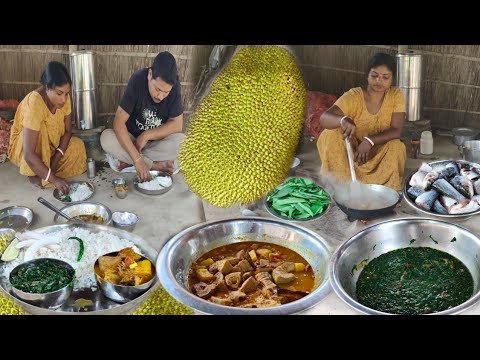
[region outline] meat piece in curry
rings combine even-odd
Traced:
[[[237,307],[256,308],[277,306],[297,300],[305,296],[311,292],[314,286],[315,278],[312,268],[304,258],[297,253],[285,247],[270,243],[248,241],[230,244],[216,248],[208,252],[194,262],[190,268],[188,282],[190,290],[199,297],[218,304]]]

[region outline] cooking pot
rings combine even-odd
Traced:
[[[460,127],[452,129],[453,136],[452,140],[455,145],[461,146],[463,145],[465,141],[475,140],[475,139],[480,132],[480,130],[472,128],[464,127]]]
[[[465,141],[461,147],[461,151],[465,160],[470,162],[479,163],[480,163],[480,141],[478,140],[468,140],[470,141]]]
[[[365,204],[367,205],[364,209],[354,208],[350,202],[348,191],[335,191],[334,200],[337,205],[350,219],[367,220],[378,218],[387,215],[392,212],[395,207],[402,199],[399,193],[393,189],[384,185],[372,184],[362,184],[362,192],[365,197]]]

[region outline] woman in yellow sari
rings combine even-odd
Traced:
[[[364,183],[385,185],[400,191],[403,176],[406,157],[405,146],[400,140],[405,120],[405,102],[403,94],[399,88],[392,86],[395,68],[395,61],[392,56],[382,53],[378,53],[368,63],[368,86],[351,89],[339,98],[334,105],[322,114],[320,121],[325,129],[321,134],[317,142],[317,146],[321,160],[321,174],[332,173],[347,181],[351,177],[348,162],[348,158],[344,139],[348,138],[355,153],[355,171],[358,180]]]
[[[20,167],[20,174],[28,176],[31,183],[42,188],[52,186],[68,194],[68,183],[63,179],[78,175],[86,171],[86,153],[85,146],[82,140],[72,136],[70,90],[72,81],[68,71],[62,63],[55,61],[50,61],[46,66],[41,76],[41,86],[25,96],[18,106],[11,132],[8,156],[12,163]]]

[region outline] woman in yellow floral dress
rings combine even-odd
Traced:
[[[41,86],[25,96],[18,106],[11,132],[8,156],[12,163],[20,167],[20,174],[28,176],[31,183],[40,187],[52,186],[68,194],[68,184],[64,179],[78,175],[86,171],[86,153],[85,146],[82,140],[72,136],[70,91],[72,82],[68,71],[62,63],[55,61],[50,61],[46,66],[41,76]]]
[[[358,180],[364,183],[385,185],[400,191],[403,176],[406,157],[405,146],[400,140],[405,120],[405,102],[403,94],[399,88],[392,86],[395,69],[395,61],[392,56],[382,53],[377,53],[368,63],[368,86],[351,89],[342,95],[333,106],[323,113],[320,119],[322,125],[325,129],[318,139],[317,146],[321,160],[321,174],[332,173],[347,181],[351,178],[344,138],[349,138],[355,154],[355,171]]]

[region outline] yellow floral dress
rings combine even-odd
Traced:
[[[363,141],[364,136],[369,137],[387,129],[391,126],[391,117],[394,112],[405,112],[405,104],[403,92],[398,87],[390,87],[385,94],[384,100],[380,109],[377,114],[372,114],[367,110],[361,86],[349,90],[334,103],[347,115],[355,121],[356,127],[355,139],[351,140],[353,152],[355,152],[356,146]],[[400,191],[403,177],[406,158],[405,146],[398,138],[381,145],[375,145],[370,152],[369,159],[364,165],[354,164],[357,180],[369,184],[379,184],[388,186]],[[348,162],[348,157],[341,129],[324,129],[316,143],[321,160],[321,174],[332,173],[347,181],[351,178]]]
[[[55,115],[50,112],[41,95],[37,91],[32,91],[21,101],[17,109],[11,130],[8,156],[11,162],[20,168],[20,174],[28,176],[35,176],[35,174],[31,169],[25,160],[23,154],[23,129],[26,128],[39,132],[38,142],[36,152],[46,166],[50,167],[50,159],[54,154],[65,131],[65,122],[64,117],[71,113],[71,104],[70,97],[68,97],[64,107],[56,110]],[[57,169],[56,175],[62,178],[68,178],[81,174],[86,171],[86,153],[85,146],[82,140],[72,136]],[[51,186],[51,184],[42,179],[42,185],[47,187]]]

